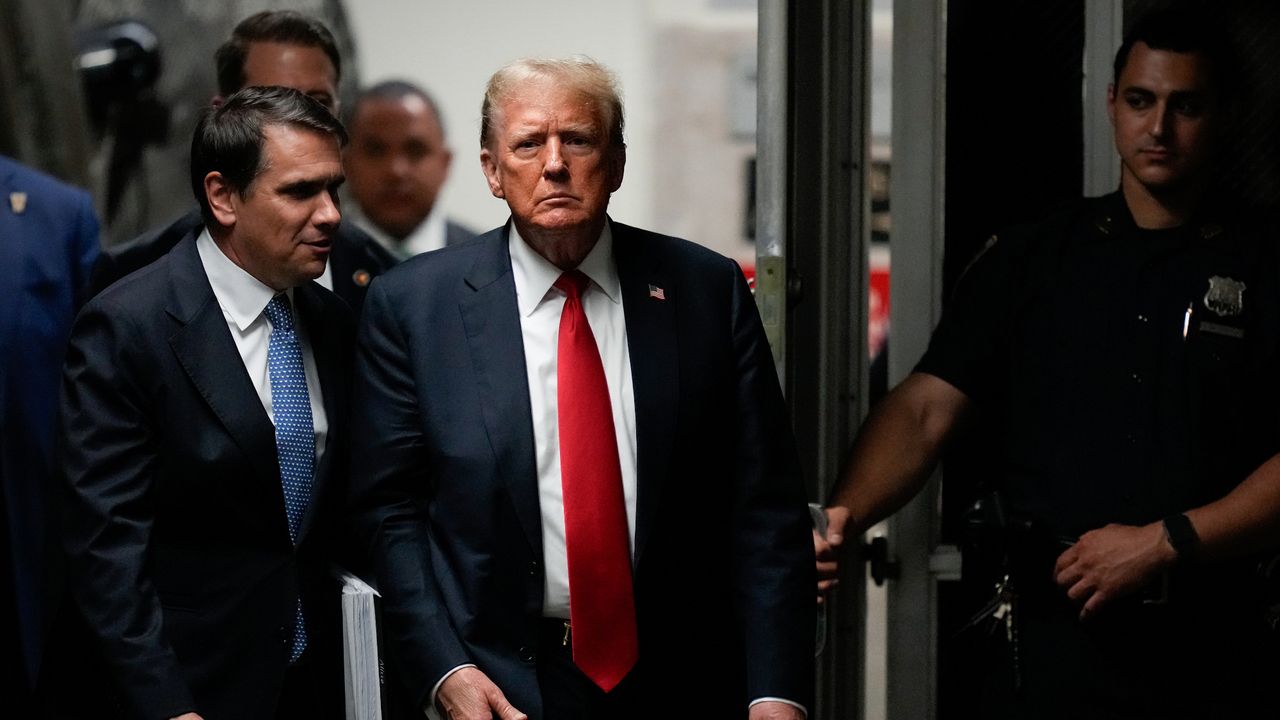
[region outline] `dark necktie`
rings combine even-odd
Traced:
[[[604,691],[611,691],[637,662],[638,648],[627,518],[611,404],[602,362],[580,298],[590,280],[577,270],[564,273],[554,284],[567,295],[559,326],[557,368],[557,408],[570,595],[573,658],[576,665]]]
[[[301,523],[311,497],[315,460],[315,441],[314,426],[301,349],[297,336],[288,296],[282,293],[272,298],[264,311],[272,326],[268,349],[268,365],[278,458],[290,538],[296,544]],[[295,612],[295,625],[289,662],[296,662],[306,648],[307,636],[300,595]]]

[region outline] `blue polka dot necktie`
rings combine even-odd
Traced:
[[[296,545],[301,522],[311,497],[315,460],[315,438],[313,420],[302,355],[288,297],[282,293],[271,299],[264,312],[272,326],[268,349],[268,367],[279,465],[290,537]],[[296,662],[306,648],[307,638],[301,600],[299,596],[295,614],[295,625],[289,662]]]

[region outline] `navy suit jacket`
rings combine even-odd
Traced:
[[[769,349],[751,296],[736,263],[691,243],[614,223],[613,231],[636,399],[638,463],[634,580],[641,666],[654,683],[649,712],[660,718],[677,697],[684,716],[745,719],[750,699],[780,696],[812,707],[814,621],[812,540],[794,445]],[[447,670],[474,662],[531,718],[543,717],[535,664],[544,585],[538,486],[524,352],[506,227],[467,243],[411,258],[373,283],[361,324],[353,414],[353,504],[383,591],[386,641],[404,683],[420,705]],[[665,299],[652,298],[651,288],[661,288]]]
[[[273,718],[288,659],[296,600],[301,594],[308,621],[308,654],[337,687],[341,671],[333,640],[337,626],[337,592],[327,580],[338,504],[345,495],[347,419],[354,321],[346,304],[313,282],[294,289],[294,306],[309,335],[329,424],[327,447],[316,468],[312,497],[295,547],[288,530],[273,426],[249,378],[199,258],[193,232],[164,257],[91,299],[76,320],[67,357],[61,407],[61,457],[65,480],[64,540],[70,559],[69,585],[94,641],[68,640],[71,655],[99,648],[108,671],[67,672],[65,695],[89,695],[88,704],[109,708],[113,704],[85,689],[90,681],[110,678],[127,717],[165,718],[194,709],[206,719]]]
[[[2,546],[10,553],[0,566],[12,570],[12,577],[0,578],[5,593],[12,592],[18,618],[4,618],[0,622],[17,623],[21,646],[12,657],[22,657],[24,679],[33,685],[38,668],[48,614],[44,593],[49,582],[50,544],[46,490],[50,484],[59,377],[67,338],[90,267],[98,252],[98,228],[90,196],[0,155],[0,297],[5,299],[0,314],[0,490],[3,494],[3,530],[9,533]]]
[[[329,261],[333,282],[333,291],[350,305],[355,314],[359,316],[369,281],[397,263],[396,259],[367,234],[352,223],[342,224],[335,235]],[[94,265],[90,280],[89,295],[93,296],[130,273],[154,262],[165,255],[186,235],[203,227],[203,220],[199,208],[195,208],[166,226],[140,236],[128,242],[104,251]]]

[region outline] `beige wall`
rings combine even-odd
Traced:
[[[704,50],[727,37],[747,37],[746,46],[754,48],[755,4],[749,0],[548,0],[537,3],[502,0],[443,1],[439,0],[348,0],[346,9],[355,39],[364,84],[399,77],[419,83],[436,95],[446,117],[446,134],[455,154],[451,177],[441,200],[449,215],[478,229],[488,229],[506,220],[506,206],[489,194],[478,165],[479,110],[484,84],[491,73],[509,60],[531,55],[588,55],[610,66],[620,77],[627,114],[628,163],[623,186],[613,199],[610,213],[619,221],[686,236],[737,257],[750,258],[750,247],[737,235],[742,225],[742,199],[726,197],[726,182],[738,193],[744,142],[725,133],[709,133],[709,127],[727,127],[729,108],[722,89],[689,92],[691,79],[710,80],[725,73],[716,67],[673,68],[670,54],[678,49],[682,58],[700,43]],[[713,227],[733,228],[734,235],[706,231]],[[700,53],[715,60],[731,53]]]

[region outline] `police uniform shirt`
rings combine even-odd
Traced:
[[[1109,523],[1144,524],[1221,498],[1277,450],[1277,333],[1276,262],[1269,251],[1274,239],[1259,230],[1203,219],[1169,231],[1138,229],[1119,192],[1105,197],[1081,201],[1044,222],[1002,234],[963,276],[917,370],[936,376],[962,390],[995,425],[999,482],[1010,508],[1046,524],[1054,532],[1068,539]]]

